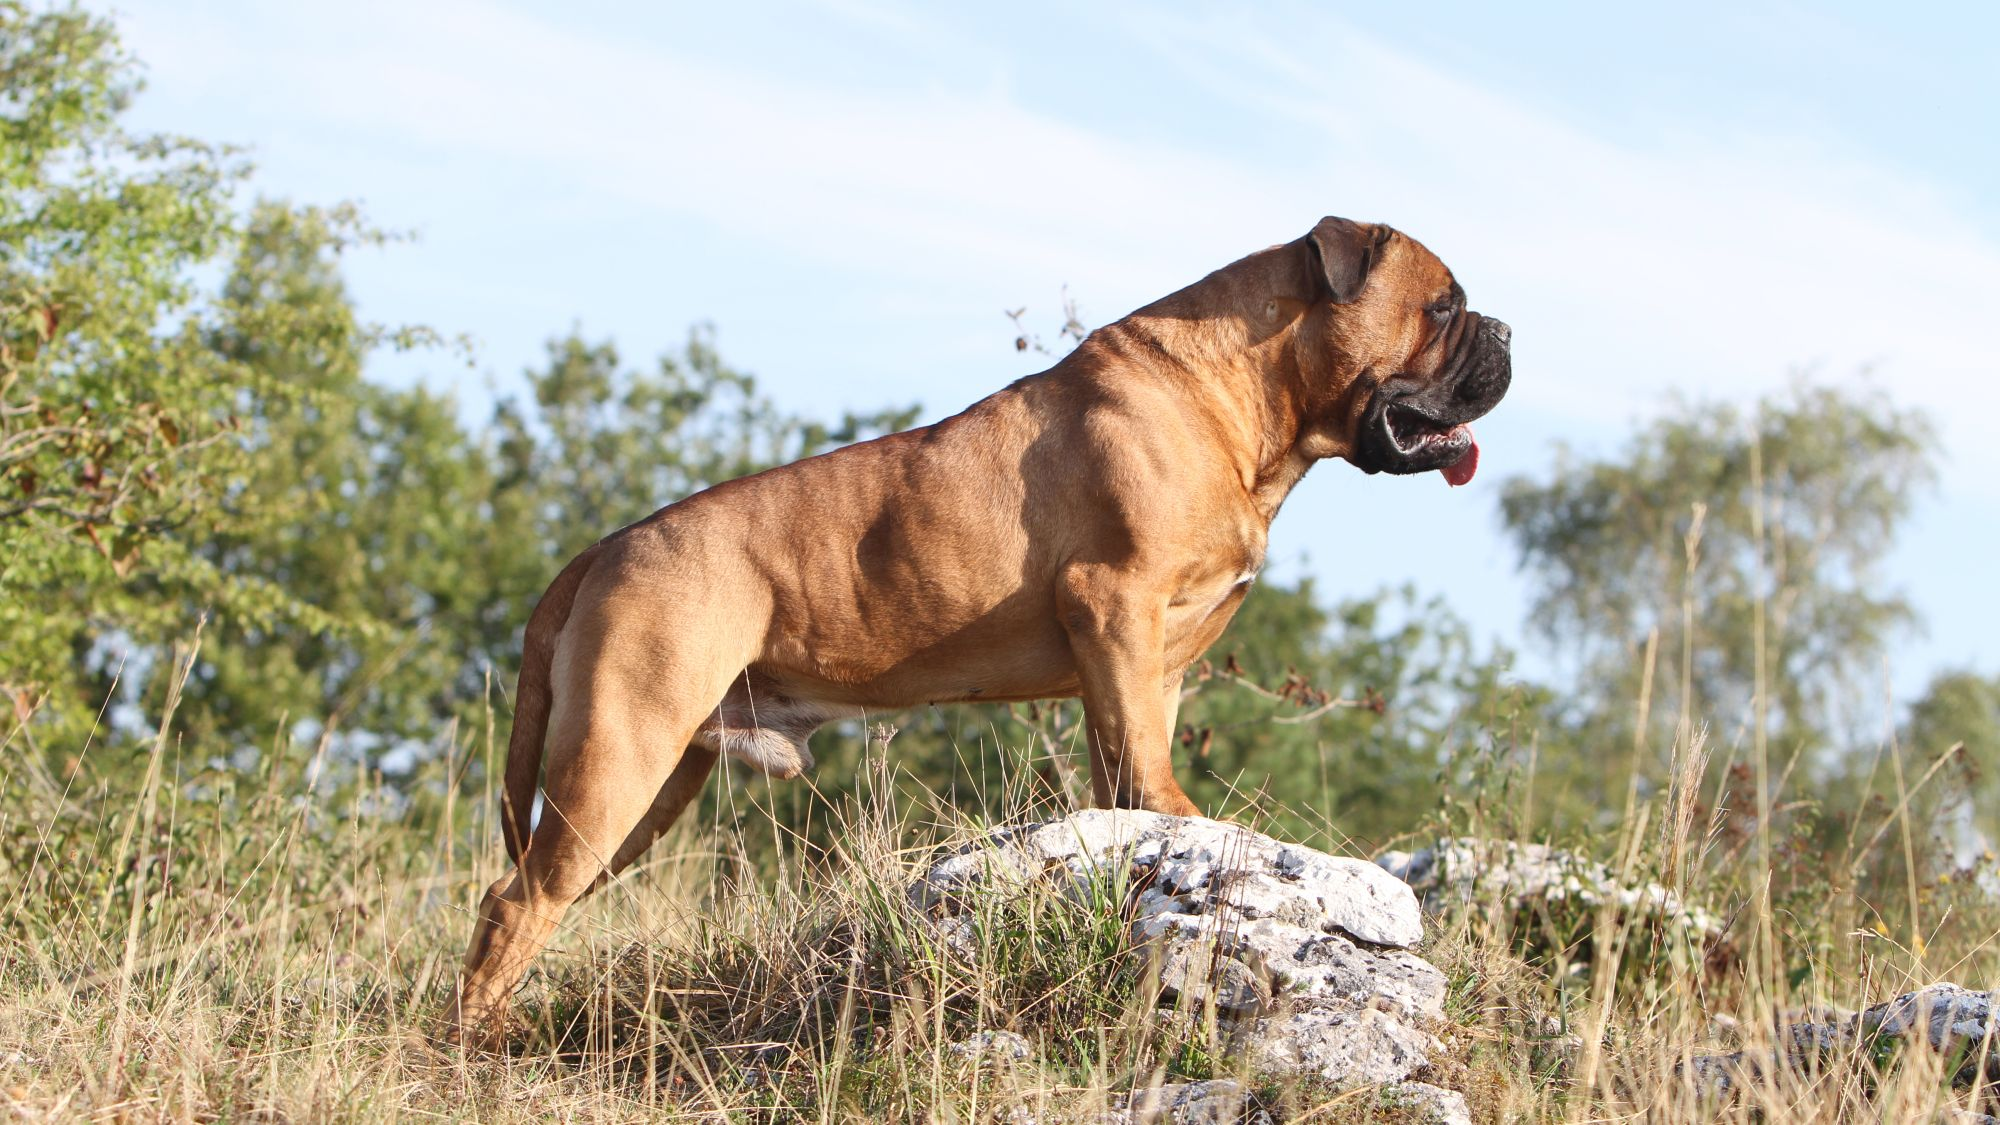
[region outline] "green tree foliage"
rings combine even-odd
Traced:
[[[1786,754],[1843,744],[1842,701],[1858,677],[1876,670],[1888,639],[1914,618],[1909,605],[1879,580],[1877,563],[1933,473],[1933,430],[1924,418],[1875,394],[1798,384],[1745,410],[1721,403],[1686,403],[1638,432],[1617,455],[1585,459],[1563,449],[1547,478],[1516,477],[1503,487],[1501,513],[1536,591],[1532,619],[1541,635],[1576,657],[1580,681],[1565,703],[1575,745],[1574,772],[1595,806],[1617,805],[1625,780],[1604,762],[1630,754],[1641,700],[1650,701],[1650,744],[1663,750],[1680,718],[1713,723],[1721,739],[1735,741],[1758,720],[1754,689],[1764,682],[1767,729]],[[1648,638],[1656,638],[1652,681],[1646,682]]]
[[[1376,845],[1414,826],[1436,807],[1440,779],[1448,776],[1456,755],[1487,738],[1483,704],[1497,698],[1508,684],[1512,658],[1504,649],[1479,652],[1465,623],[1438,598],[1423,599],[1410,587],[1323,604],[1310,577],[1293,585],[1261,584],[1189,682],[1179,740],[1193,767],[1188,790],[1203,807],[1218,811],[1253,793],[1295,833],[1329,833],[1331,845],[1348,835]]]
[[[0,0],[0,637],[0,686],[19,715],[53,693],[61,705],[73,704],[94,637],[159,619],[158,603],[128,580],[143,566],[167,582],[201,581],[204,571],[188,546],[245,460],[236,433],[240,381],[206,340],[213,312],[200,301],[192,270],[227,249],[238,232],[230,194],[247,169],[227,151],[182,137],[128,134],[118,123],[135,89],[134,68],[107,23],[70,8],[37,12],[11,0]]]
[[[1935,817],[1956,802],[1963,802],[1988,841],[2000,841],[2000,791],[1994,784],[2000,770],[2000,676],[1987,677],[1967,670],[1951,670],[1934,675],[1923,696],[1912,705],[1900,739],[1914,763],[1926,767],[1943,755],[1952,754],[1952,767],[1923,805]]]
[[[358,320],[337,271],[343,250],[383,239],[350,207],[234,206],[249,166],[227,150],[183,138],[129,135],[118,124],[138,85],[110,24],[71,8],[44,12],[0,1],[0,634],[0,688],[42,731],[90,723],[123,666],[128,697],[205,612],[213,616],[181,713],[192,733],[220,736],[217,752],[269,741],[287,725],[345,729],[364,747],[435,738],[453,717],[479,705],[489,679],[509,685],[525,614],[560,562],[597,537],[703,486],[910,423],[911,410],[849,415],[833,426],[783,413],[719,357],[706,330],[651,371],[623,371],[614,348],[571,338],[552,345],[548,369],[530,373],[526,400],[502,403],[488,426],[467,426],[451,398],[370,384],[361,372],[375,348],[435,342],[426,330],[388,331]],[[211,292],[198,280],[220,268],[225,281]]]
[[[451,427],[447,405],[385,395],[361,382],[362,358],[376,346],[426,343],[424,330],[387,331],[356,320],[334,268],[343,249],[384,240],[351,208],[237,207],[233,197],[250,168],[229,150],[180,137],[130,135],[118,123],[136,91],[135,63],[120,50],[111,25],[72,8],[40,11],[0,2],[0,634],[0,680],[28,739],[92,723],[118,676],[132,699],[205,612],[216,616],[206,660],[189,686],[196,731],[225,726],[269,740],[271,714],[303,713],[305,671],[333,635],[388,637],[398,619],[304,574],[347,548],[353,569],[380,565],[348,531],[352,517],[376,518],[342,468],[368,459],[383,428]],[[434,464],[458,455],[457,444],[429,452]],[[289,555],[270,546],[287,538],[299,546]],[[226,280],[215,290],[200,281],[220,271]]]
[[[209,344],[233,365],[246,389],[239,416],[250,465],[222,500],[230,515],[197,548],[216,573],[283,591],[285,599],[265,607],[236,600],[220,607],[187,690],[183,713],[190,730],[235,741],[267,742],[286,718],[323,725],[343,722],[381,736],[400,736],[435,724],[464,685],[452,661],[422,639],[438,631],[464,633],[464,619],[476,612],[457,597],[480,592],[463,571],[467,552],[486,530],[471,502],[489,490],[490,468],[472,455],[452,402],[421,390],[387,390],[362,379],[364,360],[385,334],[358,322],[337,272],[337,254],[367,232],[349,210],[294,209],[265,204],[253,209],[225,283]],[[209,590],[185,593],[180,618],[190,620],[211,603]],[[422,680],[427,691],[401,689]]]
[[[1985,677],[1966,670],[1942,672],[1933,678],[1924,695],[1912,706],[1904,738],[1921,754],[1932,756],[1957,743],[1975,751],[1983,762],[2000,762],[2000,677]]]

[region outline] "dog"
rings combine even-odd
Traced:
[[[1302,238],[1254,253],[1089,335],[1065,359],[927,427],[889,435],[709,488],[597,542],[557,575],[528,621],[505,774],[504,837],[515,868],[486,893],[461,978],[443,1019],[448,1039],[497,1049],[512,992],[571,904],[634,861],[683,811],[724,753],[774,778],[794,778],[813,767],[807,736],[827,721],[931,703],[1082,697],[1095,803],[1196,816],[1172,771],[1170,748],[1184,670],[1216,640],[1242,602],[1264,558],[1268,529],[1287,494],[1315,462],[1338,457],[1369,474],[1441,472],[1453,486],[1473,479],[1479,451],[1467,424],[1496,406],[1511,382],[1510,328],[1470,310],[1452,273],[1423,245],[1387,226],[1327,217]],[[540,782],[545,807],[530,831],[527,817]]]

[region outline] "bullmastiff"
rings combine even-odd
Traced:
[[[457,992],[445,1013],[447,1035],[479,1047],[499,1044],[512,991],[573,902],[635,860],[683,811],[724,753],[775,778],[792,778],[813,767],[807,737],[825,721],[946,701],[1015,701],[1082,696],[1095,803],[1184,815],[1198,812],[1174,778],[1169,749],[1183,672],[1223,632],[1262,564],[1270,525],[1286,495],[1316,461],[1337,457],[1370,474],[1441,472],[1454,486],[1472,479],[1479,452],[1467,425],[1499,402],[1511,380],[1508,326],[1470,310],[1450,270],[1421,243],[1388,227],[1326,217],[1303,237],[1250,255],[1093,333],[1051,369],[1022,379],[947,419],[725,483],[683,499],[589,547],[555,578],[528,621],[505,775],[505,839],[515,867],[486,893]],[[530,829],[528,816],[539,782],[546,805]]]

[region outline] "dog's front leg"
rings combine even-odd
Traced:
[[[1095,801],[1101,807],[1138,808],[1177,815],[1200,815],[1173,776],[1168,725],[1161,694],[1165,678],[1164,625],[1167,596],[1123,572],[1098,565],[1078,564],[1065,574],[1061,603],[1062,618],[1079,674],[1090,750]]]

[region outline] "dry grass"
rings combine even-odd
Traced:
[[[1080,1121],[1107,1107],[1116,1094],[1172,1078],[1244,1077],[1283,1121],[1397,1121],[1409,1114],[1375,1096],[1239,1076],[1216,1048],[1206,1012],[1159,1012],[1147,964],[1123,951],[1120,888],[1102,887],[1089,909],[1033,897],[989,919],[972,962],[942,949],[906,906],[901,887],[930,854],[994,820],[1062,811],[1030,800],[1035,770],[995,784],[985,809],[959,810],[914,788],[877,755],[858,791],[831,799],[835,848],[815,849],[758,807],[761,780],[725,783],[735,814],[678,828],[639,873],[579,909],[524,991],[514,1054],[464,1059],[424,1043],[469,929],[471,908],[500,861],[491,792],[464,790],[468,759],[490,755],[490,732],[472,732],[401,785],[406,803],[366,776],[327,788],[333,747],[277,747],[250,772],[212,763],[171,735],[171,705],[155,740],[129,749],[89,748],[67,779],[44,772],[35,753],[11,753],[0,810],[0,1120],[241,1121],[375,1120]],[[1424,952],[1451,978],[1449,1055],[1428,1078],[1467,1091],[1479,1121],[1926,1121],[1976,1098],[1946,1073],[1965,1060],[1871,1046],[1829,1052],[1808,1069],[1768,1068],[1722,1099],[1685,1077],[1690,1057],[1725,1050],[1770,1051],[1784,1013],[1822,1007],[1858,1008],[1932,981],[1991,982],[2000,911],[1966,879],[1918,887],[1914,851],[1928,834],[1901,800],[1831,842],[1776,776],[1766,806],[1745,795],[1755,766],[1707,770],[1690,731],[1657,800],[1632,798],[1618,832],[1589,849],[1630,877],[1657,879],[1733,917],[1729,949],[1690,951],[1607,909],[1580,920],[1469,905],[1437,920]],[[1036,1044],[1031,1059],[1007,1064],[963,1057],[949,1046],[978,1029],[1014,1030]],[[1460,800],[1454,831],[1493,833],[1488,800]],[[1533,775],[1506,767],[1492,775],[1496,793],[1532,794]],[[1885,913],[1864,891],[1882,870],[1903,899]],[[1885,767],[1914,783],[1926,774],[1890,747]]]

